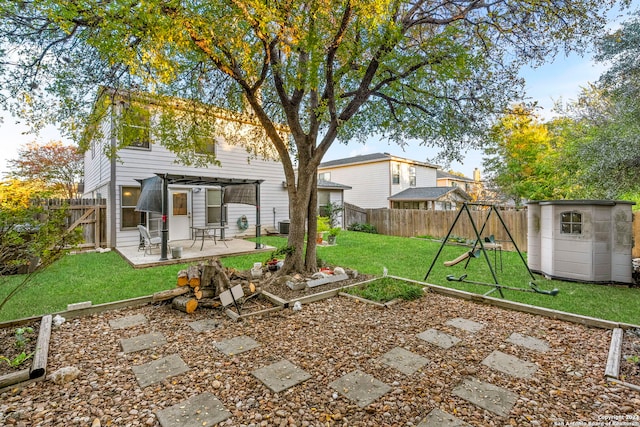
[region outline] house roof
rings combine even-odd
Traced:
[[[404,190],[396,194],[389,197],[388,200],[395,201],[414,201],[437,200],[449,193],[454,192],[458,193],[462,197],[470,201],[471,197],[464,191],[457,187],[413,187]]]
[[[437,170],[436,173],[436,178],[439,179],[448,178],[453,180],[469,182],[476,182],[471,178],[469,178],[465,176],[461,176],[449,173],[442,170]]]
[[[319,169],[326,168],[358,164],[369,163],[394,160],[406,162],[433,168],[437,168],[439,166],[432,164],[395,156],[388,153],[371,153],[373,154],[368,154],[324,162],[319,165]]]
[[[347,190],[352,189],[352,187],[347,185],[337,183],[325,180],[318,179],[317,186],[320,189],[328,189]]]

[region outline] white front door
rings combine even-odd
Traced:
[[[186,240],[191,238],[190,228],[191,214],[191,205],[190,190],[186,189],[169,190],[169,217],[168,215],[169,240]]]

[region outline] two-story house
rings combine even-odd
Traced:
[[[344,194],[345,202],[364,208],[391,208],[390,197],[408,188],[425,187],[435,187],[437,166],[428,163],[411,160],[399,157],[386,153],[375,153],[324,162],[318,168],[319,180],[347,183],[352,189]]]
[[[287,192],[282,183],[285,179],[281,162],[275,158],[263,158],[250,152],[245,145],[227,141],[223,136],[214,137],[195,154],[214,153],[218,163],[202,167],[186,166],[178,160],[176,154],[154,139],[153,126],[158,123],[161,107],[150,102],[150,98],[127,94],[126,98],[106,90],[101,95],[109,98],[108,102],[99,101],[108,110],[92,132],[88,131],[88,148],[85,153],[84,192],[82,197],[105,198],[107,202],[107,247],[136,246],[140,241],[139,224],[145,225],[149,230],[157,232],[161,228],[162,212],[143,210],[138,207],[142,181],[153,176],[172,176],[168,189],[167,205],[168,240],[191,239],[192,227],[223,223],[228,226],[228,236],[241,236],[255,232],[259,213],[254,205],[225,203],[225,189],[228,184],[259,183],[259,209],[262,214],[260,220],[262,227],[276,229],[278,222],[290,218]],[[217,126],[225,126],[225,121],[238,120],[238,134],[245,134],[254,139],[261,132],[251,132],[260,125],[253,117],[227,114],[216,109],[220,114],[213,117]],[[129,114],[127,120],[114,120],[128,110],[135,109],[135,114]],[[119,149],[121,138],[127,138],[128,146]],[[253,145],[267,142],[253,139]],[[175,101],[172,108],[179,108],[180,102]],[[115,152],[116,156],[105,154]],[[179,179],[180,175],[188,179]]]
[[[348,183],[352,189],[344,194],[344,201],[362,208],[421,209],[436,210],[456,209],[457,204],[470,200],[469,195],[462,189],[455,187],[442,188],[437,186],[438,166],[429,163],[417,161],[395,156],[387,153],[376,153],[325,162],[318,167],[319,180],[332,181]]]

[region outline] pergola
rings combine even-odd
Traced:
[[[256,250],[261,247],[260,239],[261,235],[260,204],[260,184],[265,180],[257,179],[245,179],[195,176],[161,173],[156,173],[156,176],[162,179],[162,207],[161,211],[162,215],[161,246],[161,261],[167,260],[168,248],[168,189],[169,185],[200,186],[214,186],[221,187],[223,192],[222,201],[223,205],[230,203],[237,203],[253,205],[256,207]],[[221,224],[224,225],[224,218]]]

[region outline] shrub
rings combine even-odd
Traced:
[[[378,234],[377,230],[376,229],[372,224],[364,223],[353,223],[348,226],[348,230],[352,231],[365,232],[365,233]]]

